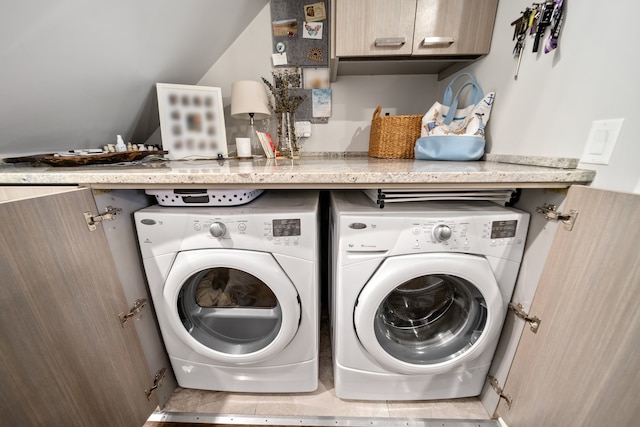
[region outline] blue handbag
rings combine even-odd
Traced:
[[[485,143],[484,128],[490,114],[494,96],[493,91],[485,96],[475,78],[466,72],[455,77],[445,89],[442,103],[436,102],[422,119],[421,137],[417,139],[414,148],[415,159],[422,160],[437,160],[466,161],[479,160],[484,154]],[[458,108],[460,95],[465,87],[470,87],[469,105],[463,108]],[[453,96],[453,86],[459,80],[463,81]]]
[[[435,160],[466,161],[478,160],[484,155],[485,141],[484,136],[476,135],[434,135],[430,136],[420,137],[417,141],[414,149],[415,159],[422,160]]]

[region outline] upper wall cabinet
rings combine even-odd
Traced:
[[[418,0],[415,18],[412,55],[486,55],[489,51],[496,13],[498,0]]]
[[[416,13],[416,0],[336,0],[335,16],[336,20],[336,56],[341,57],[384,56],[411,55]]]
[[[498,0],[334,0],[334,32],[332,41],[334,74],[399,74],[420,72],[440,73],[451,67],[460,68],[488,53],[494,26]],[[357,72],[360,67],[364,73]]]

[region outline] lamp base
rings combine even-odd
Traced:
[[[249,137],[251,144],[251,153],[254,158],[262,158],[266,157],[260,141],[257,135],[256,130],[254,125],[254,121],[253,114],[250,115]]]

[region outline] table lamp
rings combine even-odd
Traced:
[[[253,81],[237,81],[232,83],[231,96],[231,118],[250,120],[249,135],[247,135],[251,140],[251,148],[252,156],[257,157],[264,157],[264,151],[256,133],[254,125],[254,120],[261,120],[271,116],[265,87],[261,82]]]

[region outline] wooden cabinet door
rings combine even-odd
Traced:
[[[412,49],[416,4],[416,0],[337,0],[335,6],[335,49],[337,57],[380,56],[411,56]]]
[[[158,403],[156,398],[147,399],[145,392],[152,384],[153,376],[148,370],[140,343],[134,327],[121,327],[118,314],[129,310],[102,228],[90,232],[82,212],[97,212],[90,189],[68,189],[53,193],[14,201],[0,190],[0,273],[0,412],[6,425],[20,426],[41,425],[82,426],[141,426]]]
[[[479,55],[488,54],[495,20],[498,0],[418,0],[417,7],[412,51],[414,56],[431,55]]]
[[[640,259],[638,245],[640,238],[640,196],[575,186],[570,189],[562,211],[577,210],[578,216],[572,231],[567,231],[560,225],[549,254],[529,313],[542,319],[537,335],[525,328],[504,388],[504,393],[513,399],[510,409],[502,399],[496,412],[511,426],[624,426],[637,425],[640,418],[640,350]]]

